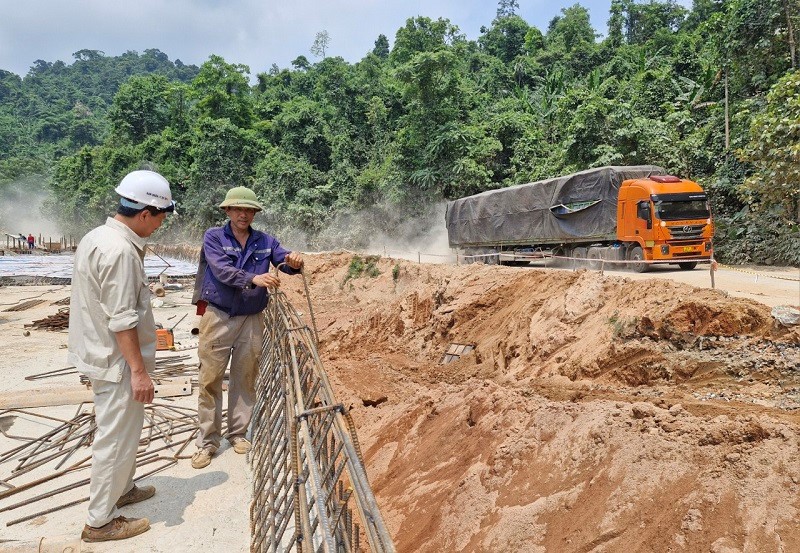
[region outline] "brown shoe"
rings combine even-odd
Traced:
[[[122,495],[116,503],[116,507],[119,508],[129,504],[137,503],[153,497],[156,491],[154,486],[148,486],[138,487],[134,484],[133,488],[126,493]]]
[[[211,448],[203,448],[196,451],[192,457],[191,462],[192,467],[196,469],[200,469],[205,467],[209,465],[214,452]]]
[[[234,451],[238,454],[244,454],[248,453],[251,449],[251,445],[250,441],[245,438],[241,436],[237,436],[229,438],[229,440],[233,447]]]
[[[129,519],[123,516],[119,516],[103,526],[98,528],[85,525],[81,535],[82,540],[88,542],[97,542],[126,539],[143,533],[151,528],[150,527],[148,518],[133,519]]]

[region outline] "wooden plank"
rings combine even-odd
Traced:
[[[155,394],[154,397],[170,397],[191,395],[192,391],[191,377],[179,377],[181,378],[167,379],[160,379],[161,383],[154,386],[155,390]]]
[[[0,393],[0,409],[18,409],[64,405],[77,405],[81,403],[93,402],[93,393],[91,389],[80,387],[55,390],[48,390],[34,389]],[[155,398],[191,395],[192,391],[191,379],[187,376],[175,379],[162,379],[160,384],[155,384]]]

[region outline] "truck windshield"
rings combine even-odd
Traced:
[[[656,216],[662,220],[704,219],[708,218],[710,215],[708,204],[706,200],[690,200],[688,201],[658,201],[654,202],[655,206]]]

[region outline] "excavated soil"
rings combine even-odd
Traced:
[[[639,280],[584,271],[541,270],[483,266],[424,265],[388,259],[377,260],[378,276],[352,276],[351,253],[308,257],[307,270],[323,362],[338,394],[355,418],[371,482],[398,551],[655,552],[680,551],[741,552],[800,551],[800,486],[800,330],[777,325],[767,305],[665,280]],[[285,278],[281,286],[293,303],[309,317],[300,279]],[[473,345],[474,349],[449,364],[441,362],[450,344]]]
[[[798,288],[790,281],[787,295],[766,296],[772,285],[730,286],[728,273],[716,277],[737,293],[764,294],[764,303],[670,280],[569,270],[423,264],[386,258],[374,260],[375,269],[355,274],[352,253],[306,254],[306,273],[323,363],[339,400],[352,411],[372,487],[398,552],[531,552],[535,553],[668,552],[800,552],[800,450],[800,326],[781,327],[770,314],[776,302],[796,304]],[[125,513],[150,517],[152,530],[126,542],[91,545],[92,551],[242,551],[248,548],[247,498],[250,492],[247,462],[227,447],[205,472],[191,469],[187,460],[149,479],[159,490],[155,498]],[[0,350],[6,393],[21,393],[29,383],[22,377],[65,366],[66,332],[25,331],[27,324],[59,309],[50,303],[69,295],[68,285],[47,286],[7,287],[0,291],[5,307],[33,298],[49,299],[43,306],[0,315]],[[64,532],[75,541],[85,518],[85,504],[79,504],[0,530],[0,546]],[[154,309],[157,321],[169,327],[193,311],[190,286],[167,294],[165,305]],[[301,277],[283,277],[281,288],[308,321],[312,316]],[[192,340],[189,319],[175,329],[180,344]],[[75,385],[75,375],[36,384],[52,387]],[[457,344],[474,347],[448,363],[442,362]],[[21,510],[1,513],[0,523],[28,513]],[[26,434],[22,415],[9,431]],[[183,405],[196,406],[196,395],[175,399]],[[37,511],[51,504],[35,504],[29,508]]]

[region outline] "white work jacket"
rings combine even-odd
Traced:
[[[156,328],[150,303],[150,292],[143,264],[146,241],[121,222],[109,217],[105,225],[94,229],[81,240],[75,253],[71,292],[67,362],[75,365],[78,370],[92,379],[117,382],[121,380],[126,363],[116,341],[115,333],[136,327],[140,346],[146,369],[149,373],[155,368]]]

